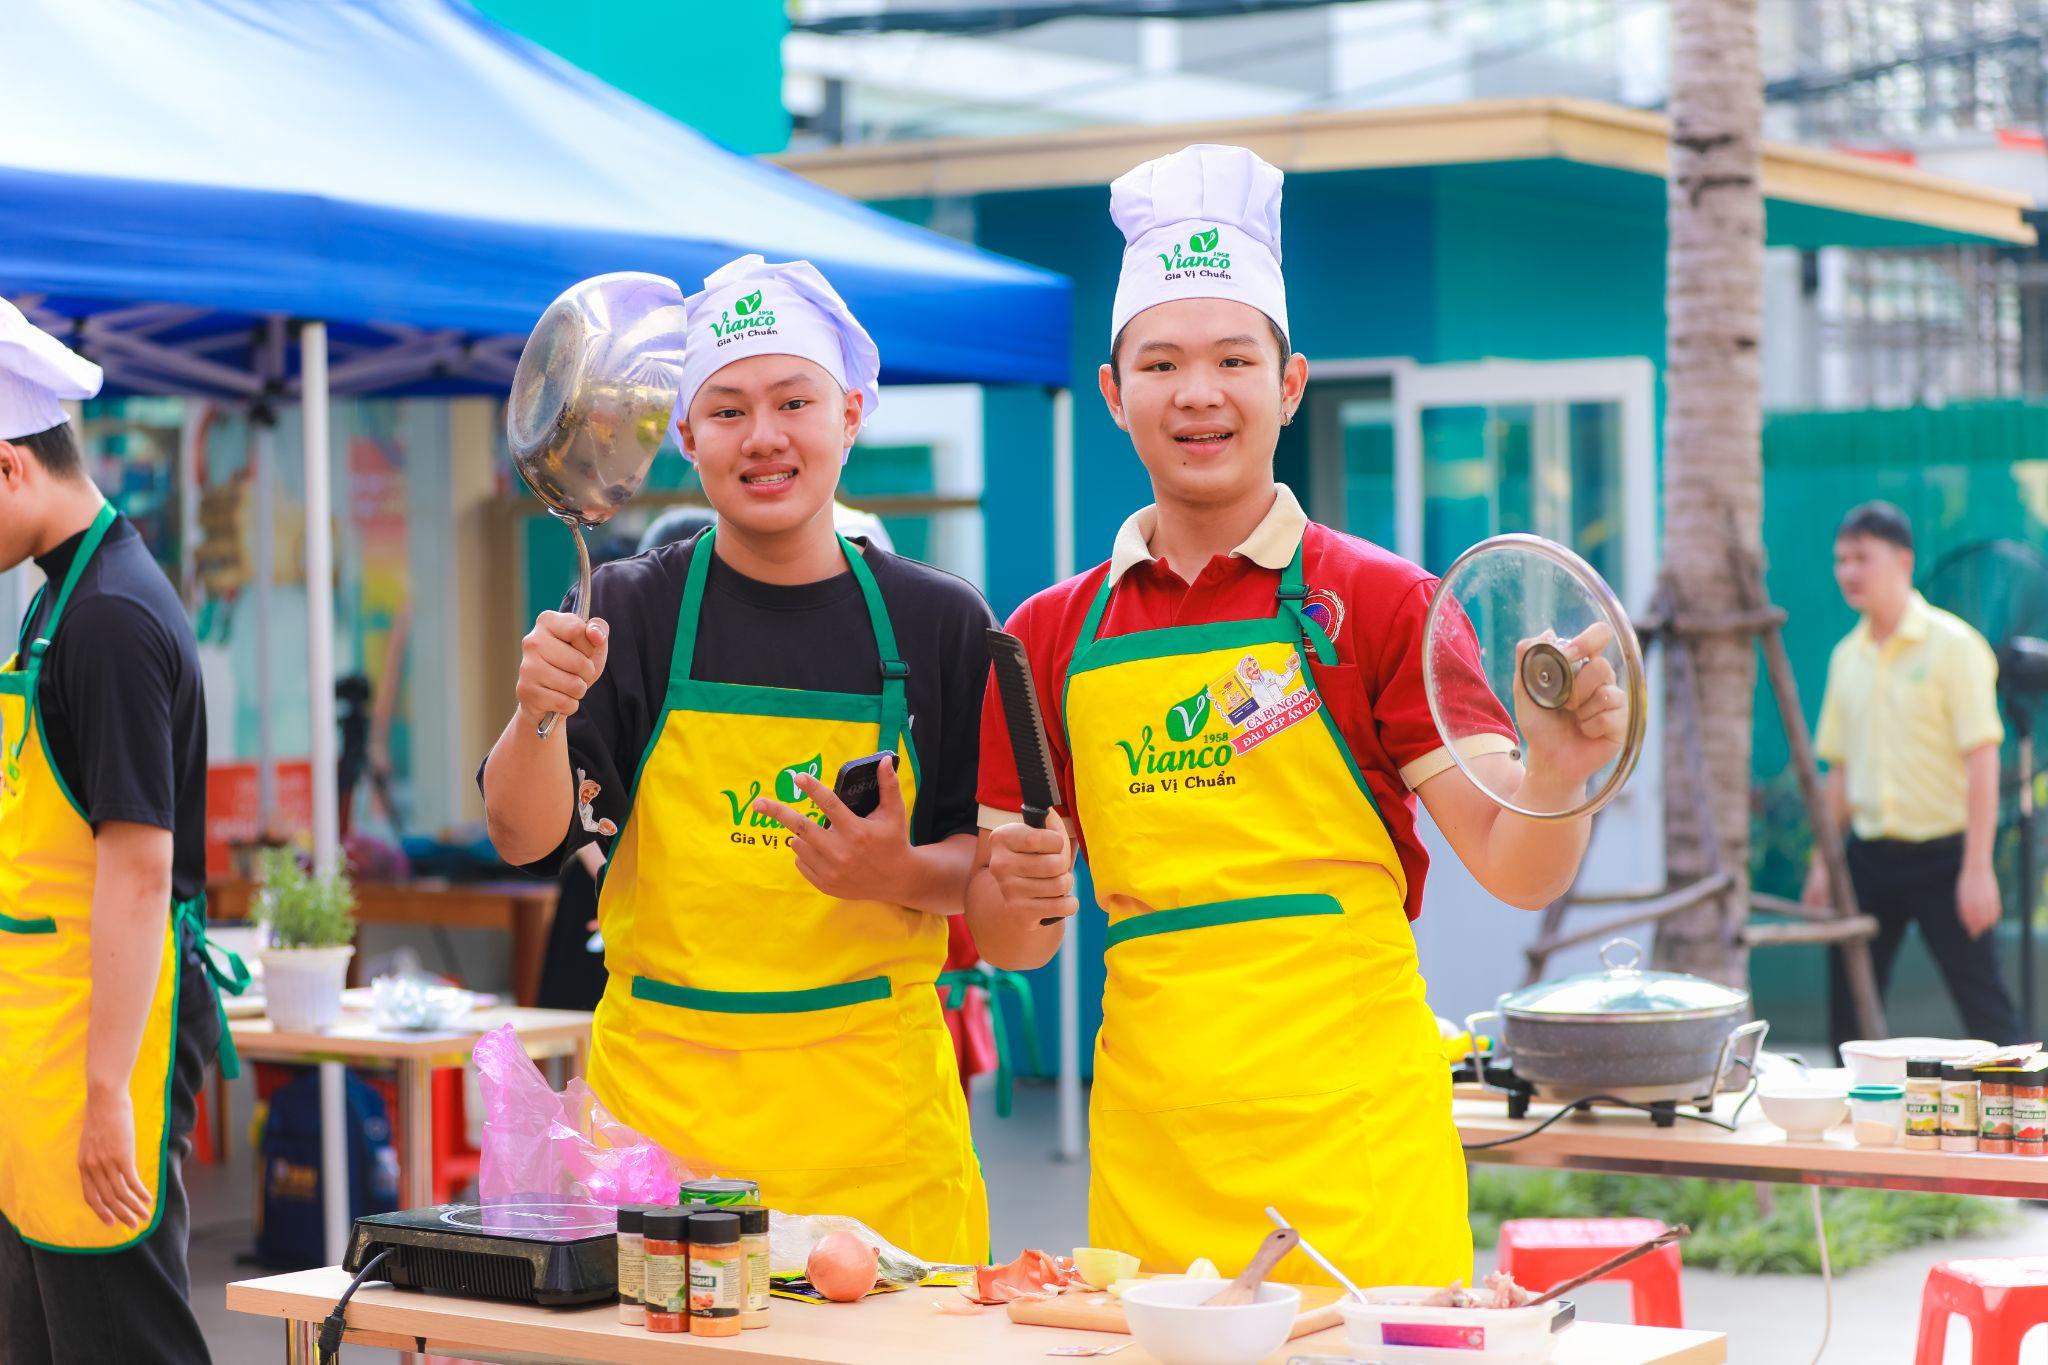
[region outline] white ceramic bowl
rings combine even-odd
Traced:
[[[1992,1044],[1983,1040],[1908,1037],[1876,1040],[1856,1040],[1840,1045],[1839,1051],[1844,1065],[1850,1069],[1856,1084],[1904,1082],[1907,1059],[1914,1057],[1933,1057],[1945,1061],[1955,1061],[1991,1048]]]
[[[1162,1279],[1131,1285],[1121,1299],[1132,1334],[1140,1345],[1166,1365],[1253,1365],[1284,1346],[1300,1311],[1300,1291],[1290,1286],[1263,1284],[1253,1304],[1211,1308],[1205,1301],[1223,1290],[1227,1282]]]
[[[1811,1081],[1800,1083],[1781,1082],[1767,1089],[1759,1089],[1757,1099],[1767,1118],[1786,1132],[1789,1140],[1818,1140],[1829,1130],[1843,1121],[1848,1111],[1847,1089],[1839,1084]]]

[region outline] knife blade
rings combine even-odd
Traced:
[[[1048,813],[1058,805],[1060,798],[1044,721],[1026,648],[1018,636],[990,627],[986,636],[1020,786],[1025,822],[1033,828],[1046,828]],[[1042,918],[1041,925],[1059,924],[1061,916]]]

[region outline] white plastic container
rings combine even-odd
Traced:
[[[1858,1146],[1892,1146],[1902,1142],[1905,1118],[1903,1085],[1871,1083],[1853,1086],[1848,1093],[1853,1136]]]
[[[1166,1365],[1256,1365],[1286,1344],[1300,1311],[1300,1290],[1289,1286],[1262,1283],[1253,1304],[1212,1308],[1205,1301],[1220,1292],[1228,1282],[1153,1278],[1127,1287],[1121,1301],[1133,1336],[1144,1349]]]
[[[320,1032],[332,1027],[339,1019],[342,992],[354,945],[325,948],[266,948],[261,950],[266,1011],[275,1029],[281,1032]]]
[[[1816,1079],[1803,1082],[1776,1081],[1769,1087],[1759,1087],[1757,1099],[1767,1119],[1785,1131],[1788,1141],[1820,1141],[1826,1132],[1842,1122],[1848,1113],[1848,1088],[1825,1080]]]
[[[1467,1309],[1420,1306],[1439,1288],[1418,1286],[1391,1286],[1364,1290],[1368,1303],[1361,1304],[1348,1297],[1338,1301],[1349,1349],[1360,1358],[1387,1365],[1538,1365],[1551,1359],[1557,1336],[1551,1327],[1559,1306],[1553,1303],[1510,1309]]]
[[[1957,1061],[1991,1049],[1994,1045],[1983,1040],[1907,1037],[1876,1040],[1857,1040],[1841,1044],[1838,1050],[1844,1065],[1851,1071],[1853,1084],[1886,1083],[1904,1083],[1906,1061],[1913,1057],[1933,1057],[1945,1062]]]

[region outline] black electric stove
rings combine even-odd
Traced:
[[[361,1217],[355,1221],[344,1267],[354,1273],[380,1250],[392,1250],[373,1275],[402,1288],[555,1307],[586,1304],[616,1297],[617,1288],[616,1213],[606,1205],[538,1201],[525,1203],[455,1204]]]
[[[1587,1090],[1561,1090],[1531,1082],[1516,1073],[1512,1057],[1500,1051],[1485,1053],[1476,1066],[1470,1057],[1461,1059],[1452,1069],[1453,1084],[1480,1083],[1505,1095],[1509,1119],[1526,1119],[1532,1101],[1563,1105],[1577,1102],[1596,1107],[1617,1107],[1649,1113],[1656,1128],[1675,1128],[1681,1109],[1711,1115],[1715,1097],[1686,1095],[1677,1092],[1691,1087],[1645,1087],[1617,1088],[1597,1093]]]

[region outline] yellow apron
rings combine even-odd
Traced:
[[[980,1263],[989,1251],[986,1200],[952,1048],[934,986],[948,946],[945,919],[888,903],[835,899],[816,890],[797,871],[786,830],[751,807],[759,795],[809,808],[791,777],[806,770],[826,783],[845,760],[894,749],[907,809],[915,802],[917,761],[909,730],[903,664],[878,590],[857,549],[840,542],[864,598],[883,664],[878,696],[703,682],[690,675],[714,532],[704,533],[692,549],[663,713],[635,778],[630,815],[614,840],[598,907],[610,981],[596,1015],[589,1075],[594,1089],[616,1116],[675,1152],[696,1173],[757,1180],[763,1203],[786,1212],[849,1214],[925,1260]]]
[[[1243,1265],[1270,1226],[1261,1211],[1274,1204],[1358,1284],[1440,1284],[1472,1273],[1464,1166],[1450,1111],[1450,1088],[1404,908],[1405,881],[1395,847],[1299,651],[1307,641],[1324,665],[1337,662],[1328,635],[1304,615],[1300,549],[1282,578],[1275,616],[1098,638],[1113,585],[1106,581],[1085,620],[1067,677],[1064,708],[1079,812],[1097,897],[1108,914],[1103,1022],[1096,1044],[1091,1120],[1091,1243],[1135,1252],[1149,1271],[1177,1271],[1202,1255],[1229,1269]],[[1329,1283],[1303,1256],[1286,1262],[1284,1278]]]
[[[104,504],[79,546],[41,634],[0,671],[0,1075],[8,1078],[7,1120],[0,1124],[0,1211],[27,1242],[49,1250],[100,1253],[122,1250],[151,1235],[162,1215],[179,985],[178,923],[203,936],[202,900],[177,903],[165,920],[162,956],[129,1089],[135,1133],[134,1165],[153,1204],[152,1219],[141,1232],[104,1224],[85,1202],[76,1160],[83,1122],[91,983],[90,929],[96,866],[94,831],[52,762],[41,720],[37,690],[43,659],[73,588],[115,519],[112,507]]]

